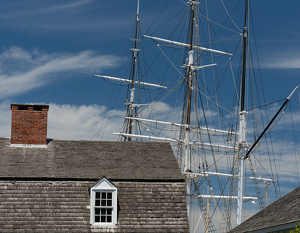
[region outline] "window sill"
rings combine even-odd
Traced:
[[[117,224],[113,224],[112,222],[111,224],[109,223],[105,224],[101,223],[103,224],[93,223],[95,224],[91,224],[91,228],[96,228],[94,229],[101,228],[117,228]]]

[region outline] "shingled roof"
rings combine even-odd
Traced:
[[[300,221],[300,186],[276,201],[241,224],[227,233],[233,233],[254,232],[258,233],[261,232],[272,232],[277,230],[286,229],[294,227],[295,222]]]
[[[77,179],[99,179],[104,176],[112,180],[181,180],[183,179],[169,143],[145,142],[125,142],[89,141],[51,140],[47,146],[41,147],[11,146],[9,138],[0,138],[0,178],[54,178]]]

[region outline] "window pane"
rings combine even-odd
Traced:
[[[107,216],[107,222],[112,222],[112,217],[111,216]]]
[[[107,215],[111,215],[112,213],[112,209],[107,209]]]
[[[100,192],[96,192],[96,199],[100,199]]]
[[[101,216],[101,222],[106,222],[106,216]]]
[[[95,200],[95,206],[100,206],[100,200]]]
[[[102,192],[102,199],[106,199],[106,193],[104,192]]]
[[[100,209],[99,208],[95,208],[95,213],[96,215],[100,215]]]
[[[112,206],[112,201],[111,200],[107,200],[107,206]]]
[[[108,193],[107,194],[107,199],[112,199],[112,193],[110,192]]]
[[[106,200],[101,200],[101,206],[106,206]]]
[[[101,208],[101,215],[106,215],[106,209],[105,208]]]
[[[100,222],[100,216],[95,216],[95,222]]]

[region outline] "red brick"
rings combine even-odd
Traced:
[[[19,105],[11,104],[12,114],[11,137],[11,144],[46,144],[47,140],[47,114],[49,106],[45,105]]]

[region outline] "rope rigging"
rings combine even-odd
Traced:
[[[232,209],[237,205],[235,197],[238,183],[237,179],[240,160],[254,158],[245,171],[245,178],[251,178],[249,174],[262,180],[268,177],[277,181],[272,181],[277,198],[281,195],[278,183],[279,169],[275,156],[278,152],[273,150],[271,132],[278,123],[283,114],[275,120],[271,127],[260,135],[261,127],[265,128],[265,122],[269,122],[267,113],[272,111],[266,108],[283,100],[281,99],[267,104],[263,88],[259,88],[262,83],[262,75],[260,69],[259,61],[251,51],[255,50],[258,57],[255,35],[253,31],[255,47],[252,48],[245,34],[250,34],[246,29],[241,36],[241,30],[234,21],[232,15],[241,1],[236,4],[230,14],[224,2],[220,0],[226,14],[226,20],[222,25],[209,19],[207,2],[205,0],[201,10],[196,8],[197,2],[193,0],[186,4],[191,14],[186,14],[181,8],[173,17],[149,35],[164,31],[165,38],[176,37],[190,46],[180,50],[178,45],[170,44],[152,39],[155,43],[147,52],[137,58],[136,63],[136,70],[131,70],[129,76],[137,74],[136,79],[142,80],[155,79],[161,84],[167,85],[168,89],[152,88],[137,84],[137,104],[141,104],[144,97],[147,101],[145,105],[135,107],[132,114],[127,107],[126,114],[136,118],[149,118],[148,122],[143,119],[132,119],[123,124],[123,132],[127,132],[131,128],[138,136],[144,132],[152,137],[146,140],[153,140],[172,139],[172,145],[173,151],[187,181],[191,182],[191,190],[189,198],[206,194],[210,197],[194,201],[192,205],[198,205],[200,209],[200,217],[196,216],[196,230],[202,217],[209,232],[217,232],[214,223],[215,214],[222,214],[220,232],[226,232],[232,228],[232,216],[236,214]],[[252,125],[247,126],[247,141],[239,142],[239,119],[243,111],[247,112],[247,121],[252,119]],[[260,200],[254,204],[258,204],[263,208],[263,199],[268,194],[261,195],[260,187],[254,178],[254,187],[247,189],[245,195],[255,193]],[[224,62],[224,55],[214,54],[211,49],[215,46],[223,47],[225,51],[234,51],[228,60]],[[221,37],[224,29],[229,29],[224,25],[229,19],[238,31],[230,29],[229,32],[239,35]],[[234,72],[235,66],[234,61],[240,62],[239,67],[248,65],[244,73],[245,80],[239,82],[234,78],[242,76],[243,72]],[[152,120],[155,114],[159,120],[178,122],[176,126],[158,123]],[[171,1],[169,0],[149,28],[146,33],[153,29],[156,22]],[[237,36],[242,37],[236,45],[227,45],[227,38],[233,38]],[[238,47],[247,52],[244,58],[237,61]],[[107,127],[112,120],[108,119],[106,123],[102,122],[99,132]],[[239,146],[244,146],[245,152],[244,156],[240,157],[238,152]],[[156,97],[143,93],[150,89],[155,89]],[[133,67],[131,62],[126,68],[120,67],[119,74]],[[128,86],[126,97],[128,101],[133,86]],[[240,94],[239,88],[244,85],[244,98]],[[176,17],[179,19],[179,23],[169,26]],[[252,15],[251,8],[249,4],[249,13],[245,21]],[[218,62],[218,71],[215,66],[204,67]],[[146,39],[142,39],[137,45],[142,46]],[[168,65],[160,64],[161,57]],[[199,49],[201,45],[205,45],[206,51]],[[151,60],[146,60],[146,55],[151,55]],[[232,77],[232,81],[226,81],[227,76]],[[297,137],[293,140],[297,149]],[[226,145],[226,149],[214,145]],[[184,24],[184,18],[188,19],[189,23]],[[215,201],[214,196],[223,196]],[[186,28],[189,35],[183,35]],[[105,80],[118,86],[116,82]],[[213,132],[214,127],[221,130]],[[234,93],[232,102],[230,94]],[[118,95],[122,84],[118,84],[119,88]],[[259,149],[264,145],[266,150]],[[182,59],[176,59],[178,54]],[[215,25],[220,27],[216,31]],[[227,193],[227,198],[222,199]],[[213,202],[208,198],[214,198]],[[253,99],[249,98],[252,93]],[[123,138],[130,137],[122,135]],[[257,60],[258,65],[254,64]],[[181,116],[182,121],[178,120]]]

